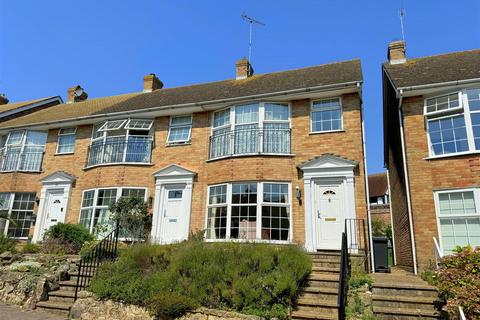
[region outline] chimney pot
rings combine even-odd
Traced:
[[[158,90],[162,88],[163,86],[163,82],[153,73],[147,74],[149,75],[144,76],[144,87],[143,91],[146,92],[150,92]]]
[[[3,105],[8,104],[9,101],[5,94],[1,93],[0,94],[0,105]]]
[[[390,63],[391,64],[398,64],[405,63],[406,61],[406,46],[405,41],[401,40],[399,41],[395,41],[390,43],[388,47],[388,51],[387,56]]]
[[[252,76],[254,72],[253,68],[250,63],[248,59],[244,58],[242,59],[237,61],[236,64],[236,80],[245,79]]]
[[[85,91],[80,85],[78,85],[68,88],[67,93],[67,103],[71,103],[83,101],[87,99],[88,95]]]

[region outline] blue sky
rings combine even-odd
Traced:
[[[325,0],[267,1],[252,0],[234,1],[164,1],[146,0],[140,1],[86,0],[82,1],[46,0],[0,0],[0,92],[6,93],[11,102],[53,95],[65,96],[66,88],[80,83],[92,98],[142,90],[142,76],[151,72],[156,73],[168,87],[234,78],[234,61],[248,54],[248,25],[239,18],[243,11],[264,22],[267,26],[255,28],[252,63],[256,73],[278,71],[361,57],[364,77],[364,103],[369,173],[383,171],[382,135],[381,62],[385,60],[387,44],[401,37],[398,13],[401,0],[329,1]],[[404,0],[407,48],[409,58],[472,49],[480,47],[480,0],[441,1],[437,0]]]

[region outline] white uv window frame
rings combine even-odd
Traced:
[[[438,95],[428,96],[424,96],[424,111],[425,125],[428,144],[428,152],[429,158],[440,158],[464,155],[466,154],[479,153],[480,150],[476,150],[475,145],[471,115],[475,113],[480,113],[480,110],[471,111],[467,95],[467,90],[472,90],[479,89],[478,85],[473,87],[466,88],[459,90],[446,92]],[[468,151],[447,153],[436,155],[434,153],[430,135],[429,126],[431,121],[450,118],[463,115],[465,124],[468,144]],[[430,100],[452,95],[456,93],[459,95],[459,106],[457,107],[438,111],[427,112],[427,101]]]
[[[434,199],[436,219],[440,246],[441,249],[444,254],[446,253],[444,247],[440,219],[457,219],[480,218],[480,188],[465,188],[461,189],[452,189],[434,190]],[[440,215],[440,205],[439,194],[463,193],[461,192],[473,192],[476,212],[475,213],[471,213],[459,215]]]
[[[186,144],[190,142],[191,142],[192,131],[193,125],[193,115],[191,114],[187,114],[183,115],[179,115],[171,116],[169,118],[169,129],[168,131],[166,144],[169,145],[173,145]],[[177,128],[189,128],[188,139],[170,141],[171,133],[172,129],[176,129]],[[190,119],[189,123],[173,124],[173,120],[176,118],[182,118],[185,117],[189,117]]]
[[[209,185],[207,187],[207,193],[205,221],[205,236],[208,231],[208,208],[221,207],[227,206],[226,234],[225,239],[209,239],[205,237],[205,242],[253,242],[279,244],[289,244],[293,242],[292,199],[292,186],[291,182],[279,181],[234,181],[232,182],[220,183]],[[270,240],[262,239],[262,206],[271,206],[286,207],[288,211],[289,227],[288,236],[288,240]],[[231,239],[232,206],[252,206],[256,205],[256,235],[255,239]],[[233,184],[257,184],[257,202],[254,204],[232,204],[232,196]],[[265,183],[274,184],[286,184],[288,193],[287,198],[287,203],[264,202],[263,195],[264,185]],[[226,184],[226,203],[209,204],[211,187],[221,186]]]
[[[9,217],[11,217],[13,210],[14,202],[16,193],[17,194],[25,193],[30,194],[34,194],[34,197],[38,196],[35,193],[31,192],[2,192],[0,193],[7,194],[8,194],[10,199],[9,200],[8,208],[1,210],[7,212]],[[3,235],[8,235],[9,226],[10,224],[10,220],[6,219],[5,218],[5,223],[4,228],[2,232]],[[29,238],[28,234],[27,236],[23,237],[8,236],[13,239],[20,240],[25,240]],[[35,205],[35,203],[34,202],[34,206],[32,210],[31,210],[31,214],[34,215],[35,213],[34,209]],[[26,212],[30,211],[30,210],[20,209],[17,211]],[[30,221],[30,225],[29,228],[31,228],[33,224],[33,221]]]
[[[343,100],[341,96],[337,96],[333,97],[319,99],[311,100],[310,105],[310,134],[315,134],[330,133],[341,132],[345,131],[344,122],[344,115]],[[329,101],[330,100],[338,100],[340,107],[340,129],[324,130],[314,131],[313,128],[313,114],[317,112],[322,112],[322,110],[315,110],[314,107],[315,104],[318,103],[325,101]]]
[[[43,159],[46,145],[48,137],[48,132],[44,131],[30,130],[12,130],[6,135],[4,147],[0,149],[0,155],[4,156],[8,154],[8,150],[12,148],[18,148],[19,150],[18,156],[16,161],[15,168],[11,170],[3,170],[5,159],[4,157],[0,158],[0,172],[41,172],[43,163]],[[25,153],[25,149],[30,147],[31,148],[42,148],[41,152],[40,162],[40,166],[39,170],[33,170],[21,169],[22,162],[21,160]],[[45,135],[45,140],[44,144],[28,144],[28,133],[41,133]],[[22,134],[21,138],[19,142],[13,143],[9,142],[12,133],[16,132],[21,132]]]
[[[73,154],[75,151],[76,141],[76,137],[77,127],[69,127],[65,128],[60,128],[58,131],[57,143],[56,154],[55,152],[56,155]],[[61,144],[60,145],[60,140],[62,136],[74,136],[73,150],[71,151],[63,152],[59,152],[59,151]],[[66,130],[72,130],[72,131],[65,133]]]
[[[86,189],[82,191],[82,195],[78,219],[78,224],[80,224],[82,215],[82,210],[87,210],[92,209],[91,214],[90,223],[88,229],[91,234],[94,234],[94,229],[93,225],[95,216],[95,211],[98,209],[108,209],[110,206],[101,205],[97,205],[99,190],[108,190],[115,189],[116,191],[115,202],[122,197],[122,191],[125,189],[145,190],[144,201],[146,202],[148,198],[148,187],[125,186],[119,187],[111,186],[113,187],[106,187],[94,188]],[[93,198],[93,202],[91,206],[83,206],[84,199],[86,192],[94,191]]]
[[[229,134],[233,135],[237,126],[249,125],[254,124],[258,124],[258,131],[261,132],[264,128],[264,124],[283,123],[288,123],[289,130],[291,131],[292,127],[292,117],[291,102],[270,101],[266,100],[264,101],[255,101],[242,103],[233,105],[217,110],[213,111],[211,122],[211,131],[210,136],[213,137],[215,131],[227,129]],[[258,104],[258,121],[238,124],[236,124],[236,115],[235,110],[237,106],[251,105],[252,104]],[[265,120],[265,104],[278,104],[288,106],[288,120]],[[215,114],[229,110],[229,123],[216,127],[214,126]],[[235,148],[235,143],[230,143],[228,155],[211,158],[208,159],[217,159],[247,155],[251,155],[251,153],[235,153],[234,146]],[[263,151],[264,147],[263,140],[263,133],[259,138],[259,154],[272,155],[286,154],[287,155],[291,154],[291,150],[289,153],[267,153]],[[290,149],[292,136],[290,133]]]

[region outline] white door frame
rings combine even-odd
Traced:
[[[181,233],[178,238],[180,240],[187,240],[189,235],[191,212],[193,181],[196,173],[180,166],[173,164],[162,169],[153,174],[156,182],[155,189],[155,196],[153,210],[152,226],[151,233],[152,241],[156,243],[167,243],[162,237],[163,232],[162,227],[163,208],[165,201],[165,187],[172,185],[184,185],[185,187],[183,197],[183,201],[185,201],[184,210],[184,215],[185,219],[182,220]]]
[[[38,207],[38,211],[32,241],[34,243],[41,241],[43,237],[44,226],[47,221],[47,214],[48,198],[51,193],[60,191],[63,192],[63,203],[65,204],[64,211],[65,215],[64,216],[63,221],[57,221],[64,223],[68,210],[69,201],[72,185],[76,179],[75,177],[64,172],[59,171],[44,177],[46,178],[41,179],[42,185],[40,196],[40,201]]]
[[[313,252],[319,249],[316,244],[317,222],[317,215],[315,211],[315,206],[316,196],[315,192],[316,188],[316,182],[323,179],[327,180],[338,179],[343,180],[345,201],[344,206],[346,212],[345,218],[356,218],[354,182],[354,169],[358,166],[358,162],[354,161],[330,154],[326,154],[315,158],[299,166],[299,169],[303,171],[304,188],[305,228],[305,250]]]

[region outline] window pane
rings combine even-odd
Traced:
[[[146,190],[144,189],[139,189],[126,188],[122,189],[122,197],[138,197],[144,199]]]
[[[104,131],[117,130],[119,129],[125,124],[126,120],[122,119],[123,120],[110,120],[105,123],[104,124],[102,127],[100,127],[99,131]]]
[[[467,96],[470,110],[473,111],[475,111],[480,110],[480,89],[468,89],[467,92]]]
[[[89,230],[90,230],[92,218],[92,213],[93,209],[82,209],[80,214],[80,218],[79,223]]]
[[[93,232],[100,238],[106,235],[112,230],[113,226],[113,222],[110,218],[110,213],[109,209],[105,208],[103,209],[96,209],[95,212],[93,220]]]
[[[264,123],[263,142],[263,153],[281,153],[286,154],[290,153],[290,129],[288,123]]]
[[[259,135],[258,124],[248,124],[246,125],[238,125],[235,127],[234,138],[234,154],[240,154],[259,153]]]
[[[74,152],[75,142],[76,138],[75,134],[67,135],[60,135],[58,138],[58,148],[57,152],[60,153],[69,153]]]
[[[108,206],[116,201],[116,194],[117,190],[115,189],[99,189],[98,192],[97,206]]]
[[[168,193],[168,199],[181,199],[183,194],[183,190],[170,190]]]
[[[333,99],[320,101],[315,102],[313,106],[312,117],[312,131],[315,132],[338,130],[342,129],[341,124],[342,113],[339,99]]]
[[[75,134],[76,132],[76,128],[63,128],[59,130],[59,135],[70,134]]]
[[[35,200],[35,193],[16,193],[14,198],[13,207],[12,205],[11,219],[15,222],[9,224],[8,235],[12,237],[28,237],[31,223],[31,217],[33,213],[34,204]]]
[[[428,129],[432,146],[432,151],[434,155],[439,155],[460,152],[468,151],[468,142],[466,134],[466,128],[463,114],[460,116],[455,116],[442,119],[428,121]]]
[[[214,113],[214,125],[213,123],[214,128],[230,124],[230,109],[225,109],[227,110],[224,110],[217,112]]]
[[[133,119],[129,120],[125,127],[125,129],[145,130],[149,130],[151,127],[153,123],[153,121],[151,120],[144,120],[136,119]]]
[[[480,218],[440,218],[440,228],[441,234],[444,253],[451,254],[456,246],[462,246],[470,245],[474,247],[480,245]]]
[[[236,184],[232,184],[232,203],[239,204],[256,203],[257,201],[257,184],[255,183],[234,183]]]
[[[454,93],[452,94],[443,96],[429,99],[426,100],[427,112],[427,113],[432,112],[446,110],[459,107],[460,105],[458,95],[458,93]]]
[[[83,199],[82,204],[82,208],[87,207],[93,206],[94,200],[94,190],[90,190],[88,191],[84,191]]]
[[[288,120],[289,118],[288,105],[284,104],[266,103],[265,104],[265,120]]]
[[[190,137],[191,126],[185,126],[183,127],[170,127],[169,137],[168,138],[168,142],[179,142],[188,141]]]
[[[255,239],[256,237],[257,214],[256,212],[257,206],[232,206],[231,229],[231,239]]]
[[[227,186],[225,185],[221,185],[217,186],[212,186],[210,187],[209,200],[209,204],[215,204],[226,203],[226,192]]]
[[[46,132],[42,132],[28,131],[27,134],[26,143],[27,145],[31,145],[44,146],[46,143],[47,138],[47,134]]]
[[[266,183],[264,183],[263,197],[263,201],[265,202],[280,203],[288,203],[288,184]]]
[[[206,238],[209,239],[226,239],[227,209],[226,205],[225,207],[214,207],[208,209],[207,223]]]
[[[235,107],[235,123],[238,124],[257,122],[258,122],[258,115],[259,105],[257,104],[250,104],[246,105],[240,105]]]
[[[289,232],[290,224],[288,212],[288,208],[286,207],[262,206],[262,239],[267,240],[281,240],[285,241],[289,240]]]
[[[231,154],[231,141],[232,133],[229,128],[223,128],[221,129],[215,129],[212,134],[210,145],[211,145],[210,154],[210,158],[215,158],[225,156]]]
[[[460,215],[467,214],[476,213],[476,209],[473,191],[468,191],[462,192],[441,193],[438,195],[439,199],[439,211],[440,215]]]
[[[22,130],[18,131],[13,131],[9,133],[6,144],[9,145],[17,145],[21,143],[23,138],[24,132],[25,131]]]
[[[192,124],[192,116],[190,115],[186,116],[176,116],[171,118],[171,125],[173,126],[189,124]]]
[[[0,193],[0,210],[8,210],[10,206],[11,193]]]

